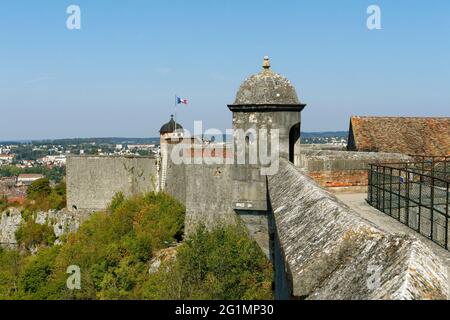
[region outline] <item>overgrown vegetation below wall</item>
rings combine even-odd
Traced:
[[[35,180],[28,188],[27,191],[27,197],[25,205],[25,212],[32,213],[37,211],[60,210],[66,207],[66,182],[61,182],[52,188],[50,185],[50,181],[46,178]]]
[[[150,299],[220,299],[224,300],[237,299],[272,299],[272,269],[271,265],[256,243],[248,238],[247,232],[236,226],[220,226],[209,232],[202,226],[200,226],[192,237],[179,247],[176,259],[170,260],[159,268],[159,271],[149,278],[144,289],[144,297]]]
[[[272,297],[272,268],[262,252],[240,227],[221,227],[209,232],[203,226],[188,240],[182,242],[184,227],[184,207],[169,195],[150,193],[125,199],[122,194],[117,194],[106,211],[93,214],[76,232],[63,237],[62,244],[52,245],[51,229],[27,221],[16,234],[20,247],[20,251],[0,249],[0,299],[268,299]],[[80,289],[69,290],[65,283],[70,275],[66,273],[70,266],[80,267],[81,283]],[[176,257],[163,261],[157,270],[152,270],[157,255],[169,247],[177,251]],[[40,249],[34,255],[28,250],[32,244]]]

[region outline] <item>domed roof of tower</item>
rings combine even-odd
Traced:
[[[270,70],[270,64],[269,57],[265,56],[263,64],[263,69],[261,72],[251,76],[242,83],[237,93],[234,105],[299,105],[300,103],[295,89],[288,79]]]
[[[183,128],[180,124],[175,122],[173,118],[175,116],[171,115],[171,120],[162,126],[159,132],[161,133],[159,134],[172,133],[178,130],[182,130]]]

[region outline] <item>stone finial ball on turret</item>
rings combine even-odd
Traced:
[[[242,105],[263,105],[267,106],[286,105],[301,105],[295,89],[288,79],[272,71],[269,57],[265,56],[263,63],[263,70],[245,80],[241,85],[237,93],[235,101],[233,105],[237,106]]]

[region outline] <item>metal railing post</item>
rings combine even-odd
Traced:
[[[445,230],[445,248],[448,249],[448,225],[449,221],[448,216],[449,212],[449,182],[447,182],[446,185],[446,210],[445,219],[446,223]]]
[[[430,235],[430,239],[434,240],[433,239],[434,220],[434,185],[435,183],[434,176],[431,176],[431,181],[430,206],[430,222],[431,226]]]
[[[398,169],[398,214],[399,218],[401,214],[401,171],[402,170]]]
[[[370,166],[368,174],[368,200],[371,205],[372,203],[372,199],[373,199],[372,195],[373,189],[372,184],[372,180],[373,166],[371,163]]]
[[[392,167],[390,167],[390,175],[389,182],[390,186],[389,191],[389,212],[392,217],[392,177],[393,173],[392,171]]]
[[[377,165],[376,169],[377,167],[377,207],[375,208],[379,209],[380,207],[380,183],[379,172],[379,168]]]
[[[406,222],[407,226],[409,222],[409,209],[410,197],[410,182],[409,184],[410,178],[410,173],[408,170],[406,173],[406,183],[405,206]],[[401,222],[401,218],[399,215],[399,219]]]
[[[383,182],[382,186],[383,186],[382,198],[383,202],[382,207],[382,211],[385,212],[385,175],[386,177],[385,171],[386,167],[384,165],[383,167]]]

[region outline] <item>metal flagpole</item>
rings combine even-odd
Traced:
[[[174,109],[175,113],[175,126],[174,130],[176,131],[177,127],[177,96],[175,93],[175,99],[174,103],[175,102],[174,108],[175,110]]]

